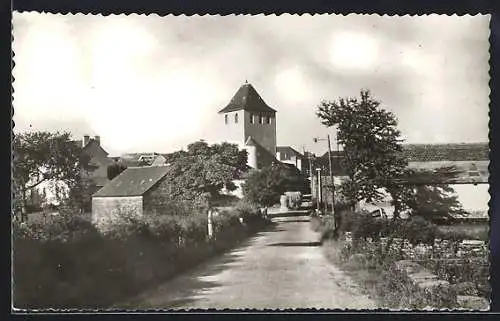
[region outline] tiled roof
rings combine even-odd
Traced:
[[[219,111],[219,113],[225,113],[239,110],[243,110],[259,112],[268,112],[275,113],[276,111],[267,105],[251,84],[245,83],[239,89],[233,97],[230,102],[226,107]]]
[[[107,178],[108,177],[93,177],[93,181],[97,187],[102,187],[106,185],[109,181]]]
[[[167,174],[169,167],[167,166],[150,166],[146,167],[130,167],[128,168],[98,191],[93,197],[107,197],[130,196],[141,196],[150,189]]]
[[[245,144],[247,146],[261,146],[250,136],[249,136],[246,141]]]
[[[409,162],[448,161],[484,161],[489,160],[488,153],[489,155],[489,148],[487,143],[477,143],[473,144],[413,144],[403,145],[404,152]]]
[[[489,148],[487,143],[476,143],[474,144],[402,144],[403,152],[409,162],[424,162],[447,161],[489,161]],[[332,151],[332,157],[343,157],[344,153],[343,151]],[[328,152],[326,152],[320,157],[328,160]]]

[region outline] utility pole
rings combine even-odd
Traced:
[[[332,214],[334,214],[335,195],[335,191],[333,176],[332,159],[331,150],[331,146],[330,135],[327,135],[328,148],[329,168],[329,173],[331,185],[331,189],[332,195],[331,194],[332,199],[331,203],[332,209]],[[324,141],[326,139],[314,138],[313,137],[313,141],[316,143],[319,141],[323,140]]]
[[[317,174],[318,180],[317,178],[318,183],[317,198],[317,208],[318,214],[320,211],[320,205],[322,198],[321,181],[321,168],[317,168]]]
[[[334,214],[335,196],[335,189],[333,175],[332,160],[331,151],[331,147],[330,136],[329,133],[327,137],[328,141],[328,147],[329,165],[329,169],[331,188],[331,197],[332,195],[331,208],[332,214]]]
[[[308,153],[309,166],[309,170],[310,184],[311,194],[313,193],[314,187],[313,177],[312,166],[312,157],[311,153]]]

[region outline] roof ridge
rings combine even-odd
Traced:
[[[246,83],[241,85],[231,99],[229,103],[226,107],[219,111],[219,113],[224,113],[241,110],[255,111],[266,112],[270,112],[274,113],[277,111],[272,108],[268,106],[261,96],[253,86],[251,83]]]

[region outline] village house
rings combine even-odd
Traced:
[[[108,155],[109,155],[104,149],[101,145],[101,141],[100,136],[91,137],[88,135],[84,135],[83,140],[77,140],[75,143],[82,146],[82,154],[86,155],[89,161],[88,165],[89,165],[95,169],[90,171],[82,170],[82,175],[90,178],[95,185],[95,188],[93,192],[95,192],[104,186],[109,181],[107,177],[107,167],[114,162]]]
[[[436,185],[445,184],[453,188],[459,201],[462,205],[465,211],[469,213],[471,217],[480,217],[487,218],[489,195],[488,173],[489,157],[489,148],[487,143],[478,143],[474,144],[403,144],[403,152],[408,161],[408,168],[416,170],[425,170],[435,174],[424,182],[401,182],[409,184]],[[343,151],[334,151],[332,155],[332,163],[335,186],[339,186],[343,180],[347,179],[345,168]],[[329,181],[328,154],[326,153],[313,161],[314,166],[321,168],[321,185],[326,186]],[[371,210],[383,207],[388,216],[392,216],[393,208],[390,204],[390,196],[385,201],[374,204],[360,204],[361,207]],[[441,178],[438,171],[444,168],[452,168],[455,173],[454,177]],[[313,179],[313,197],[315,200],[318,194],[317,185],[318,178],[314,174]],[[331,203],[331,195],[326,188],[322,188],[322,199]]]
[[[74,144],[81,147],[82,159],[87,160],[87,165],[85,169],[82,166],[81,173],[82,177],[89,178],[92,183],[92,190],[90,191],[91,195],[104,186],[109,181],[107,177],[107,167],[114,161],[108,157],[108,153],[104,150],[100,143],[100,136],[91,137],[88,135],[84,135],[83,139],[73,141]],[[69,194],[69,189],[66,183],[62,181],[50,181],[41,183],[33,192],[34,204],[36,208],[48,205],[59,205],[61,199],[67,198]]]
[[[307,165],[307,162],[303,161],[305,160],[305,156],[291,147],[289,146],[280,146],[276,147],[276,157],[280,162],[294,165],[300,171],[304,173],[306,169],[304,165]]]
[[[98,226],[104,226],[118,217],[140,217],[149,212],[161,211],[165,203],[165,197],[170,194],[170,188],[169,181],[165,179],[169,169],[165,164],[164,166],[155,166],[129,167],[121,173],[95,194],[92,199],[92,222]]]

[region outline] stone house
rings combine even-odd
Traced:
[[[276,148],[276,157],[280,162],[294,165],[298,170],[305,173],[305,169],[304,165],[308,165],[304,162],[305,156],[291,147],[289,146],[279,146],[277,147]]]
[[[83,140],[79,140],[74,143],[82,146],[82,153],[88,157],[89,165],[95,168],[94,170],[89,172],[85,171],[82,171],[82,175],[86,176],[92,180],[95,185],[95,192],[104,186],[109,181],[107,177],[107,167],[113,163],[113,159],[107,156],[108,154],[101,145],[100,136],[96,136],[92,138],[88,135],[84,135]]]
[[[117,176],[95,194],[92,196],[92,222],[99,226],[104,226],[108,223],[120,217],[141,217],[147,213],[156,211],[160,211],[165,208],[165,201],[170,193],[170,185],[166,177],[169,170],[169,166],[145,166],[143,167],[129,167]]]

